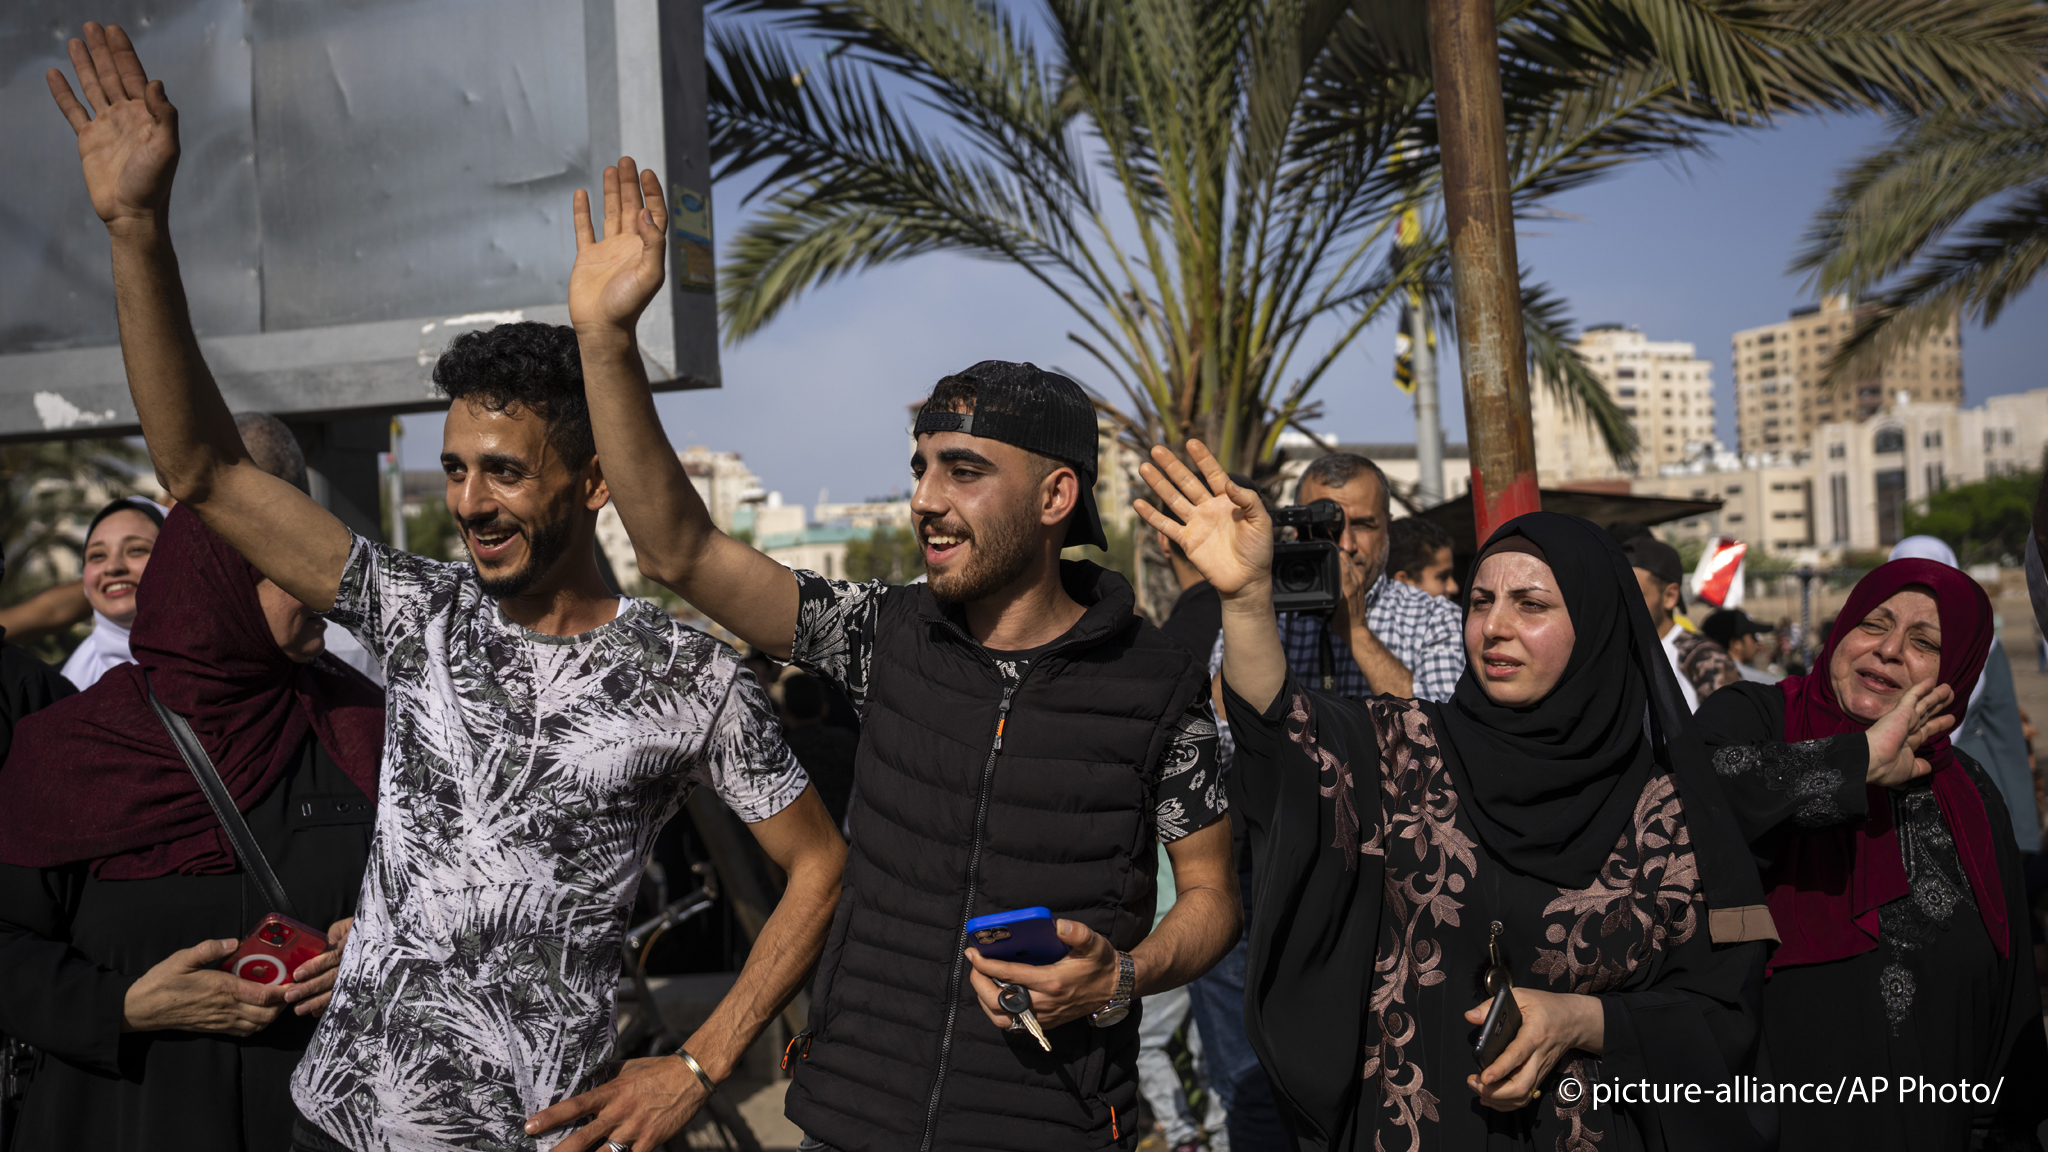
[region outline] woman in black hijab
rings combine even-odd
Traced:
[[[1737,1077],[1750,1071],[1757,1046],[1756,1001],[1770,923],[1754,868],[1688,717],[1626,560],[1606,533],[1578,518],[1541,513],[1516,518],[1489,539],[1472,574],[1466,673],[1448,704],[1379,697],[1359,703],[1308,691],[1288,676],[1270,596],[1271,522],[1252,493],[1229,483],[1199,442],[1188,446],[1217,497],[1160,447],[1145,477],[1182,524],[1140,501],[1140,515],[1175,541],[1224,597],[1224,696],[1238,747],[1230,794],[1250,825],[1259,883],[1250,940],[1246,1021],[1297,1140],[1305,1148],[1733,1149],[1766,1146],[1770,1112],[1744,1105]],[[1523,1021],[1515,1040],[1483,1069],[1472,1048],[1489,1000],[1486,971],[1497,964],[1509,974]]]

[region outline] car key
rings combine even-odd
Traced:
[[[1019,984],[998,981],[999,993],[998,1002],[1003,1011],[1022,1024],[1047,1053],[1051,1053],[1051,1046],[1031,1007],[1031,998],[1029,990]]]

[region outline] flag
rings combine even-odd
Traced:
[[[1411,333],[1412,313],[1408,304],[1404,301],[1399,314],[1399,328],[1395,337],[1395,353],[1394,382],[1402,391],[1413,394],[1416,387],[1415,368]]]
[[[1418,285],[1406,288],[1400,309],[1395,344],[1394,382],[1402,391],[1413,394],[1416,388],[1416,380],[1413,332],[1416,315],[1424,309],[1423,289]],[[1396,245],[1404,249],[1412,248],[1421,242],[1422,230],[1419,214],[1414,207],[1402,211],[1397,225]],[[1426,334],[1427,350],[1433,355],[1435,348],[1434,332],[1432,327]]]
[[[1731,537],[1719,536],[1710,539],[1702,554],[1692,578],[1692,592],[1696,597],[1723,609],[1739,607],[1743,601],[1743,566],[1747,545]]]

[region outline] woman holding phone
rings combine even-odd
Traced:
[[[1754,1004],[1770,929],[1755,871],[1686,712],[1626,559],[1605,532],[1577,518],[1537,512],[1508,522],[1480,551],[1465,632],[1469,665],[1451,701],[1348,700],[1308,690],[1291,677],[1277,637],[1271,594],[1272,523],[1254,493],[1231,483],[1199,441],[1188,444],[1208,488],[1161,446],[1144,476],[1178,523],[1141,501],[1139,514],[1178,544],[1224,598],[1223,695],[1237,743],[1231,799],[1250,824],[1258,887],[1250,936],[1246,1024],[1303,1148],[1645,1148],[1721,1150],[1764,1146],[1771,1117],[1735,1103],[1594,1100],[1620,1083],[1720,1085],[1751,1069],[1759,1036]]]
[[[2035,1131],[2048,1114],[2048,1069],[2019,853],[2003,798],[1980,765],[1948,744],[1996,638],[1990,601],[1974,578],[1934,559],[1900,559],[1875,568],[1852,590],[1811,673],[1770,685],[1740,684],[1713,695],[1698,714],[1733,806],[1765,862],[1768,901],[1783,938],[1763,989],[1763,1025],[1774,1077],[1802,1083],[1883,1077],[1889,1090],[1827,1105],[1792,1102],[1780,1109],[1784,1152],[1852,1147],[1865,1151],[2037,1147]],[[2003,1080],[1996,1105],[1956,1091],[1964,1080],[1990,1089]],[[1934,1092],[1899,1091],[1908,1082],[1936,1084]]]
[[[325,927],[338,946],[363,881],[383,734],[383,694],[361,674],[322,654],[323,621],[267,581],[185,508],[169,514],[138,594],[131,641],[135,663],[113,667],[93,687],[24,719],[0,775],[0,1029],[40,1050],[11,1150],[280,1149],[289,1144],[294,1113],[287,1083],[332,983],[338,948],[302,966],[289,986],[262,986],[218,969],[267,911],[257,886],[242,872],[227,835],[148,700],[147,689],[189,722],[303,921]]]

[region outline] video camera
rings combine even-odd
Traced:
[[[1342,577],[1337,539],[1343,532],[1346,521],[1342,507],[1326,497],[1305,505],[1280,508],[1272,512],[1276,530],[1293,528],[1294,539],[1275,543],[1273,558],[1273,596],[1275,611],[1327,615],[1334,611],[1341,593]]]

